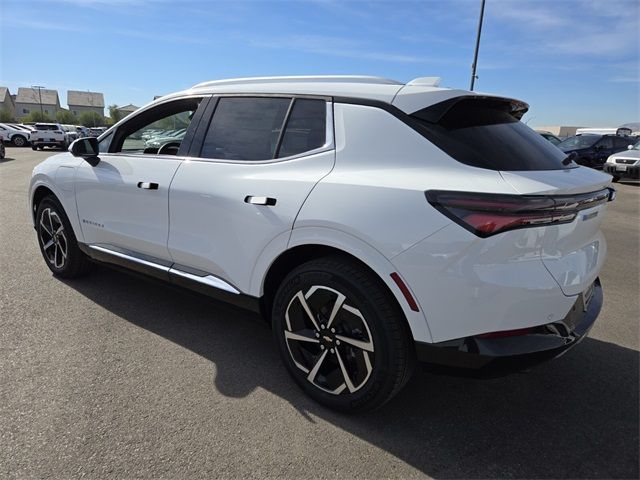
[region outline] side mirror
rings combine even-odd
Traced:
[[[627,150],[632,150],[634,146],[635,145],[628,145],[627,148]]]
[[[76,157],[80,157],[84,159],[93,166],[95,166],[99,163],[100,159],[98,156],[99,151],[97,138],[93,137],[88,137],[75,140],[69,147],[69,152]]]

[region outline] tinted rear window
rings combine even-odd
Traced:
[[[217,106],[203,145],[201,156],[206,158],[240,160],[266,160],[274,157],[280,134],[291,99],[287,98],[261,98],[241,97],[239,98],[221,98]]]
[[[325,143],[326,137],[326,104],[324,100],[308,99],[296,99],[287,122],[281,145],[277,157],[281,158],[296,155],[322,147]]]
[[[54,130],[58,130],[58,127],[55,125],[40,124],[36,124],[35,127],[38,130],[43,131]]]
[[[480,98],[471,97],[462,99],[458,98],[443,102],[414,113],[412,117],[418,121],[420,130],[433,143],[454,159],[462,163],[476,167],[504,171],[551,170],[570,168],[576,164],[563,165],[566,154],[520,121],[513,113],[511,103],[502,99]]]

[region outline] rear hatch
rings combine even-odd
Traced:
[[[608,188],[611,179],[609,175],[577,165],[562,151],[520,121],[528,106],[516,100],[478,95],[470,95],[451,99],[413,113],[416,129],[455,160],[473,167],[497,170],[516,193],[495,195],[470,192],[426,192],[430,203],[459,224],[480,237],[486,237],[517,228],[532,228],[540,232],[536,237],[542,262],[566,295],[576,295],[587,290],[598,275],[606,255],[606,244],[600,228],[607,202],[613,198],[613,191]]]
[[[36,131],[32,132],[31,137],[32,141],[51,142],[59,142],[64,140],[64,133],[57,125],[53,124],[35,124]]]
[[[596,278],[606,257],[606,243],[600,229],[607,202],[598,201],[598,195],[609,195],[606,189],[610,182],[610,176],[586,167],[580,167],[568,170],[558,171],[501,172],[504,179],[517,191],[522,194],[549,195],[570,209],[575,207],[577,213],[574,220],[568,223],[547,226],[542,228],[541,247],[541,257],[544,264],[566,295],[576,295],[586,290]],[[589,206],[589,202],[593,202],[596,206]]]

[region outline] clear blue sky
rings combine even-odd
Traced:
[[[378,75],[405,81],[420,76],[442,76],[444,86],[468,88],[480,0],[366,1],[266,1],[56,0],[52,1],[6,0],[0,1],[0,83],[15,93],[18,87],[37,84],[58,90],[65,105],[67,89],[104,91],[106,103],[145,105],[153,96],[179,90],[204,80],[248,76],[312,74],[359,74]],[[640,6],[639,0],[487,0],[476,89],[521,98],[532,105],[526,117],[531,125],[613,126],[639,120]]]

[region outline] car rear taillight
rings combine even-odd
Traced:
[[[442,213],[466,229],[478,236],[484,238],[506,231],[523,228],[557,224],[568,223],[574,220],[580,210],[587,209],[614,199],[616,191],[610,187],[591,193],[571,195],[528,195],[496,194],[432,190],[425,192],[428,202]]]

